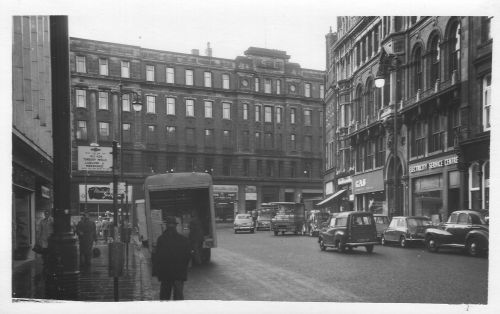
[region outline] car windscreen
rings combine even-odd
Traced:
[[[238,215],[237,214],[236,219],[241,220],[247,219],[251,219],[251,216],[249,215]]]
[[[340,218],[336,218],[335,225],[336,226],[343,227],[347,225],[347,217],[338,217]]]
[[[387,217],[383,216],[375,216],[374,218],[376,223],[379,224],[389,224],[389,221]]]
[[[423,218],[409,218],[407,222],[408,222],[408,226],[412,227],[415,226],[427,226],[431,225],[431,221],[427,219]]]
[[[370,216],[353,216],[352,219],[352,225],[370,225],[372,224],[372,220]]]

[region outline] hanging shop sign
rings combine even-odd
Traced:
[[[78,170],[97,171],[112,171],[112,166],[113,160],[111,147],[102,147],[82,146],[78,146]]]
[[[338,178],[337,181],[338,185],[352,184],[350,183],[352,183],[352,178],[353,177],[350,176],[346,177]]]
[[[381,169],[376,171],[365,173],[358,175],[352,177],[353,185],[353,194],[360,194],[379,191],[384,190],[384,186],[383,169]]]
[[[424,163],[415,164],[409,166],[409,173],[413,173],[418,172],[430,170],[437,168],[439,168],[450,165],[458,164],[458,156],[454,155],[446,158],[432,160]]]
[[[47,187],[42,185],[40,188],[41,188],[41,194],[42,198],[49,199],[50,199],[50,188]]]

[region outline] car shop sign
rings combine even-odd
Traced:
[[[112,171],[112,147],[102,147],[82,146],[78,146],[78,170],[97,171]]]
[[[433,160],[425,163],[416,164],[412,165],[409,166],[409,173],[411,173],[429,170],[446,166],[453,165],[458,163],[458,156],[454,155],[446,158]]]

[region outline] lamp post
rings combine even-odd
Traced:
[[[387,74],[391,74],[390,79],[390,88],[393,89],[398,88],[395,84],[397,72],[399,68],[399,60],[396,54],[387,54],[383,46],[379,63],[379,68],[375,80],[375,86],[382,89],[385,85],[385,78]],[[390,103],[393,107],[393,136],[392,140],[393,158],[393,209],[391,215],[401,212],[397,208],[397,203],[398,187],[397,180],[398,182],[397,171],[398,167],[397,160],[397,120],[398,116],[396,100],[394,98],[391,89],[390,94]],[[384,118],[388,119],[391,117],[386,117]]]

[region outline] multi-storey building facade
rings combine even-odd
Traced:
[[[444,219],[454,210],[468,208],[477,210],[489,208],[489,160],[492,39],[490,33],[490,17],[441,17],[394,16],[390,17],[338,17],[337,32],[327,34],[326,113],[325,147],[326,151],[325,189],[340,198],[340,202],[331,201],[334,207],[344,204],[358,210],[367,210],[392,215],[396,214],[423,215]],[[380,88],[375,87],[375,79],[384,77],[386,83]]]
[[[51,71],[50,37],[49,16],[13,16],[12,73],[12,220],[12,248],[14,260],[23,260],[27,258],[34,258],[34,253],[30,251],[36,241],[36,222],[43,217],[43,210],[52,210],[53,196],[53,181],[52,177],[53,163]]]
[[[189,54],[155,50],[133,46],[75,38],[71,38],[72,111],[74,132],[73,150],[74,208],[82,209],[85,204],[91,212],[102,213],[110,208],[110,200],[91,200],[76,196],[83,186],[106,185],[111,182],[111,174],[78,170],[77,147],[97,143],[102,147],[109,147],[114,139],[121,143],[121,162],[123,178],[133,189],[132,199],[143,199],[142,185],[145,177],[153,173],[189,171],[203,171],[212,173],[218,215],[233,215],[234,211],[243,212],[257,208],[260,203],[272,201],[296,201],[322,197],[323,115],[324,72],[301,68],[299,64],[289,62],[290,57],[283,51],[252,47],[233,60],[213,57],[210,46],[202,57],[196,49]],[[134,112],[132,102],[136,100],[137,93],[142,103],[142,111]]]

